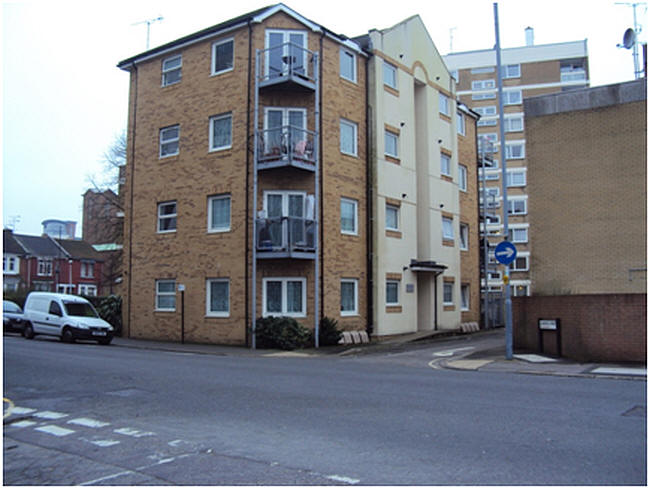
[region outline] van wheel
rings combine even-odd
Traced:
[[[33,339],[34,337],[34,332],[31,323],[27,323],[24,328],[23,330],[23,334],[24,338],[29,339]]]
[[[75,340],[71,330],[68,328],[64,328],[63,332],[62,333],[61,340],[66,343],[74,343]]]

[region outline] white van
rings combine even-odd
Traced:
[[[30,292],[25,302],[24,311],[24,318],[26,322],[23,331],[23,336],[28,339],[32,339],[36,334],[58,336],[63,342],[73,342],[77,339],[94,340],[104,345],[108,345],[113,339],[114,329],[109,323],[100,318],[92,304],[82,297],[66,294],[43,292]]]

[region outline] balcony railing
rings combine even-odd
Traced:
[[[316,59],[313,52],[296,43],[288,42],[262,50],[259,61],[260,65],[259,80],[260,87],[267,87],[274,86],[278,88],[299,89],[311,91],[315,90]]]
[[[258,258],[294,258],[313,259],[315,255],[315,224],[313,220],[297,217],[277,217],[256,219],[256,245],[258,253]]]
[[[292,166],[307,170],[314,171],[315,167],[314,140],[315,132],[292,126],[283,126],[265,130],[259,132],[258,145],[258,167],[260,170],[287,166]]]

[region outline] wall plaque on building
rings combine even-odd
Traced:
[[[558,320],[556,319],[539,319],[538,322],[538,326],[540,330],[549,330],[556,331],[558,328]]]

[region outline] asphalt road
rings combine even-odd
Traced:
[[[437,370],[428,366],[434,348],[451,348],[452,343],[396,353],[342,357],[299,358],[203,355],[132,349],[91,344],[65,344],[49,339],[26,340],[9,335],[4,338],[4,395],[14,407],[4,422],[4,485],[167,485],[315,485],[566,484],[646,484],[646,383],[641,381],[551,377],[488,372]]]

